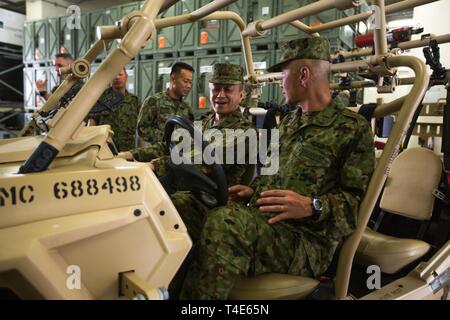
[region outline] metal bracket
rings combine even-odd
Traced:
[[[372,57],[368,60],[369,70],[365,72],[360,73],[360,77],[361,76],[376,82],[377,92],[380,93],[390,93],[394,92],[396,87],[398,83],[397,74],[397,68],[389,68],[386,62],[388,57],[395,56],[395,52],[382,56],[376,56]]]
[[[448,203],[446,195],[444,193],[437,189],[435,189],[432,191],[432,195],[446,204]]]
[[[150,286],[145,280],[141,278],[133,271],[129,271],[125,272],[119,273],[119,296],[124,296],[130,299],[137,300],[169,300],[169,294],[166,288],[161,287],[161,288],[156,289]]]
[[[447,294],[450,286],[450,269],[447,269],[443,274],[437,275],[435,279],[430,283],[430,286],[433,291],[434,294],[443,288],[444,288],[444,295]]]
[[[379,77],[377,85],[377,93],[393,93],[395,90],[397,83],[397,78],[394,74],[394,76],[383,76]]]
[[[370,58],[369,61],[369,70],[380,77],[385,76],[394,76],[396,73],[397,69],[395,68],[389,68],[386,63],[388,57],[393,56],[392,54],[386,54],[388,55],[380,56],[375,56]]]

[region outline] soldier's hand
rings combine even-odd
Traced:
[[[228,188],[228,191],[230,200],[234,201],[235,202],[243,201],[247,201],[250,199],[254,192],[254,190],[250,187],[243,185],[235,185]]]
[[[261,193],[261,197],[256,202],[261,212],[271,212],[280,213],[268,220],[268,224],[273,224],[279,221],[287,219],[300,219],[311,216],[313,214],[312,207],[312,199],[301,195],[291,190],[269,190]]]
[[[96,126],[96,122],[95,119],[91,118],[89,118],[88,121],[87,126]]]
[[[120,153],[116,156],[118,157],[129,161],[133,161],[134,159],[134,158],[131,152],[129,151],[125,151],[123,152],[118,152]]]
[[[47,91],[47,79],[43,80],[37,80],[36,83],[36,87],[38,91]]]

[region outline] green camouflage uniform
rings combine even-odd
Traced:
[[[136,161],[145,162],[149,162],[156,158],[159,158],[166,154],[166,147],[164,142],[163,141],[159,141],[147,146],[143,147],[136,148],[131,150],[130,151]]]
[[[271,272],[277,273],[308,276],[318,276],[327,270],[338,247],[344,238],[353,232],[356,226],[356,216],[359,204],[362,198],[375,165],[372,132],[366,120],[345,108],[340,99],[335,99],[321,112],[309,112],[302,115],[296,110],[290,112],[280,123],[280,139],[279,172],[272,176],[261,176],[253,185],[255,192],[248,206],[236,203],[230,203],[225,207],[217,208],[209,212],[201,227],[201,231],[183,287],[180,297],[192,299],[226,299],[234,285],[238,275],[254,275]],[[254,204],[260,192],[268,189],[288,189],[308,197],[319,196],[323,203],[323,210],[320,215],[299,220],[283,220],[270,226],[267,221],[277,213],[261,213]],[[311,43],[288,43],[289,48],[293,50],[303,46],[308,53],[297,51],[302,58],[318,58],[328,60],[329,51],[328,42],[311,38]]]
[[[252,87],[249,85],[245,85],[244,88],[244,97],[241,102],[239,107],[246,108],[254,107],[255,106],[251,106],[252,98],[251,100],[252,92]]]
[[[218,147],[222,146],[224,163],[226,159],[226,148],[233,148],[235,157],[233,164],[223,164],[228,186],[249,183],[248,176],[253,174],[255,168],[255,164],[248,164],[249,152],[251,142],[245,137],[245,131],[252,128],[252,124],[244,118],[239,107],[235,111],[229,114],[218,122],[215,121],[215,113],[212,111],[205,115],[202,122],[202,127],[203,131],[214,129],[218,130],[222,133],[223,141],[215,141],[211,143]],[[183,191],[179,191],[170,197],[184,222],[193,241],[195,247],[202,231],[203,224],[209,210],[206,206],[197,199],[191,192]],[[243,70],[241,66],[229,64],[216,64],[211,82],[227,84],[240,84],[243,80]],[[191,263],[192,255],[183,264],[182,269],[177,275],[171,284],[176,296],[184,277],[186,269]],[[232,137],[226,135],[226,129],[239,129],[243,131]],[[244,143],[245,159],[239,157],[242,161],[238,161],[238,153],[239,147]],[[161,170],[162,165],[156,162],[157,174],[159,176],[164,174],[164,170]],[[208,174],[208,166],[200,166],[202,171]],[[257,140],[256,130],[255,130],[255,136]]]
[[[164,145],[162,144],[164,133],[164,128],[166,120],[171,116],[176,115],[193,120],[194,118],[191,107],[186,103],[181,100],[174,99],[168,96],[167,92],[161,92],[146,98],[141,107],[139,114],[137,126],[137,134],[152,146],[149,147],[139,148],[132,150],[133,157],[138,161],[145,162],[151,161],[152,159],[160,157],[164,154]]]
[[[136,126],[139,109],[139,104],[138,97],[126,91],[125,95],[120,105],[114,107],[113,110],[89,116],[94,119],[97,125],[109,124],[113,132],[114,132],[113,139],[115,145],[119,151],[127,151],[135,147],[135,140]],[[106,90],[99,99],[101,101],[106,101],[112,98],[113,92],[111,87]]]

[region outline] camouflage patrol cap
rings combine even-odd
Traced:
[[[281,49],[281,53],[280,62],[273,66],[267,69],[268,72],[277,72],[281,71],[282,65],[293,60],[298,59],[310,59],[330,61],[330,46],[329,42],[326,38],[320,37],[312,37],[310,38],[303,38],[292,40],[282,44]]]
[[[230,84],[242,84],[244,80],[243,78],[244,72],[242,66],[234,64],[226,63],[215,63],[213,70],[213,75],[209,82],[211,83]]]

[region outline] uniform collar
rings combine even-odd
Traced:
[[[301,119],[302,125],[311,125],[324,126],[328,126],[334,121],[341,110],[345,109],[343,102],[336,96],[326,108],[321,111],[308,112],[304,112]]]
[[[113,90],[112,86],[109,86],[108,89],[111,93],[115,92],[117,92]],[[129,94],[129,93],[127,89],[125,89],[125,93],[124,96],[130,95]],[[119,91],[118,93],[120,93]]]
[[[240,112],[240,108],[237,108],[236,110],[217,123],[216,121],[215,123],[215,113],[213,112],[212,111],[208,118],[208,122],[212,123],[211,127],[223,128],[227,128],[231,127],[235,124],[243,120],[244,118],[241,111]]]
[[[169,89],[167,89],[165,93],[166,96],[170,99],[174,101],[181,102],[183,101],[183,97],[181,97],[178,99],[176,99],[170,96],[168,92],[169,92]]]

